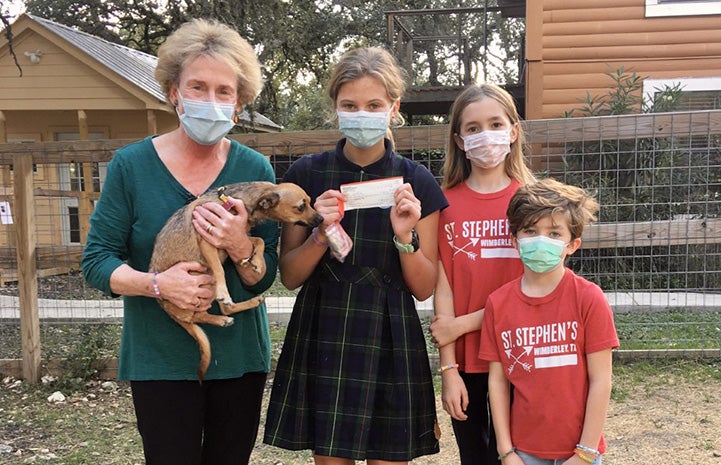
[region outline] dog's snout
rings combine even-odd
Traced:
[[[300,220],[295,222],[296,225],[308,227],[314,227],[320,225],[323,221],[323,217],[319,214],[316,213],[309,221],[304,221]]]

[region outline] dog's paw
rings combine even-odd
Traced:
[[[223,317],[223,323],[222,327],[228,327],[233,325],[235,321],[233,318],[229,317]]]
[[[224,305],[226,306],[233,305],[233,300],[228,296],[220,296],[220,295],[216,297],[216,301],[222,306]]]

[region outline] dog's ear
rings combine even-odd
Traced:
[[[273,192],[265,194],[258,200],[257,204],[257,208],[264,210],[268,210],[274,207],[279,203],[280,197],[279,193]]]

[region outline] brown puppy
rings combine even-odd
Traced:
[[[235,213],[234,206],[228,202],[227,196],[242,200],[248,213],[248,229],[258,222],[265,220],[294,223],[310,227],[318,226],[324,219],[310,206],[310,198],[303,189],[293,183],[246,182],[232,184],[222,187],[215,192],[208,192],[180,209],[170,217],[156,238],[149,268],[151,272],[162,272],[179,262],[196,261],[207,267],[215,281],[215,299],[219,304],[222,315],[182,309],[163,299],[158,299],[161,307],[198,342],[200,353],[200,361],[198,369],[198,377],[202,382],[210,361],[210,343],[205,333],[197,323],[205,323],[221,326],[233,325],[234,320],[229,315],[258,306],[264,299],[260,295],[243,302],[233,303],[228,290],[222,263],[227,257],[226,251],[215,248],[198,234],[192,223],[192,211],[198,205],[214,201],[223,205],[228,211]],[[258,261],[262,260],[265,244],[261,238],[249,237],[254,247],[251,256],[239,264],[260,271]]]

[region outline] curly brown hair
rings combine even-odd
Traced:
[[[596,220],[596,214],[600,208],[598,203],[592,195],[580,187],[568,185],[551,178],[546,178],[520,187],[511,199],[507,212],[510,232],[514,237],[521,230],[536,224],[541,218],[559,213],[567,218],[572,237],[574,239],[581,237],[585,226]]]

